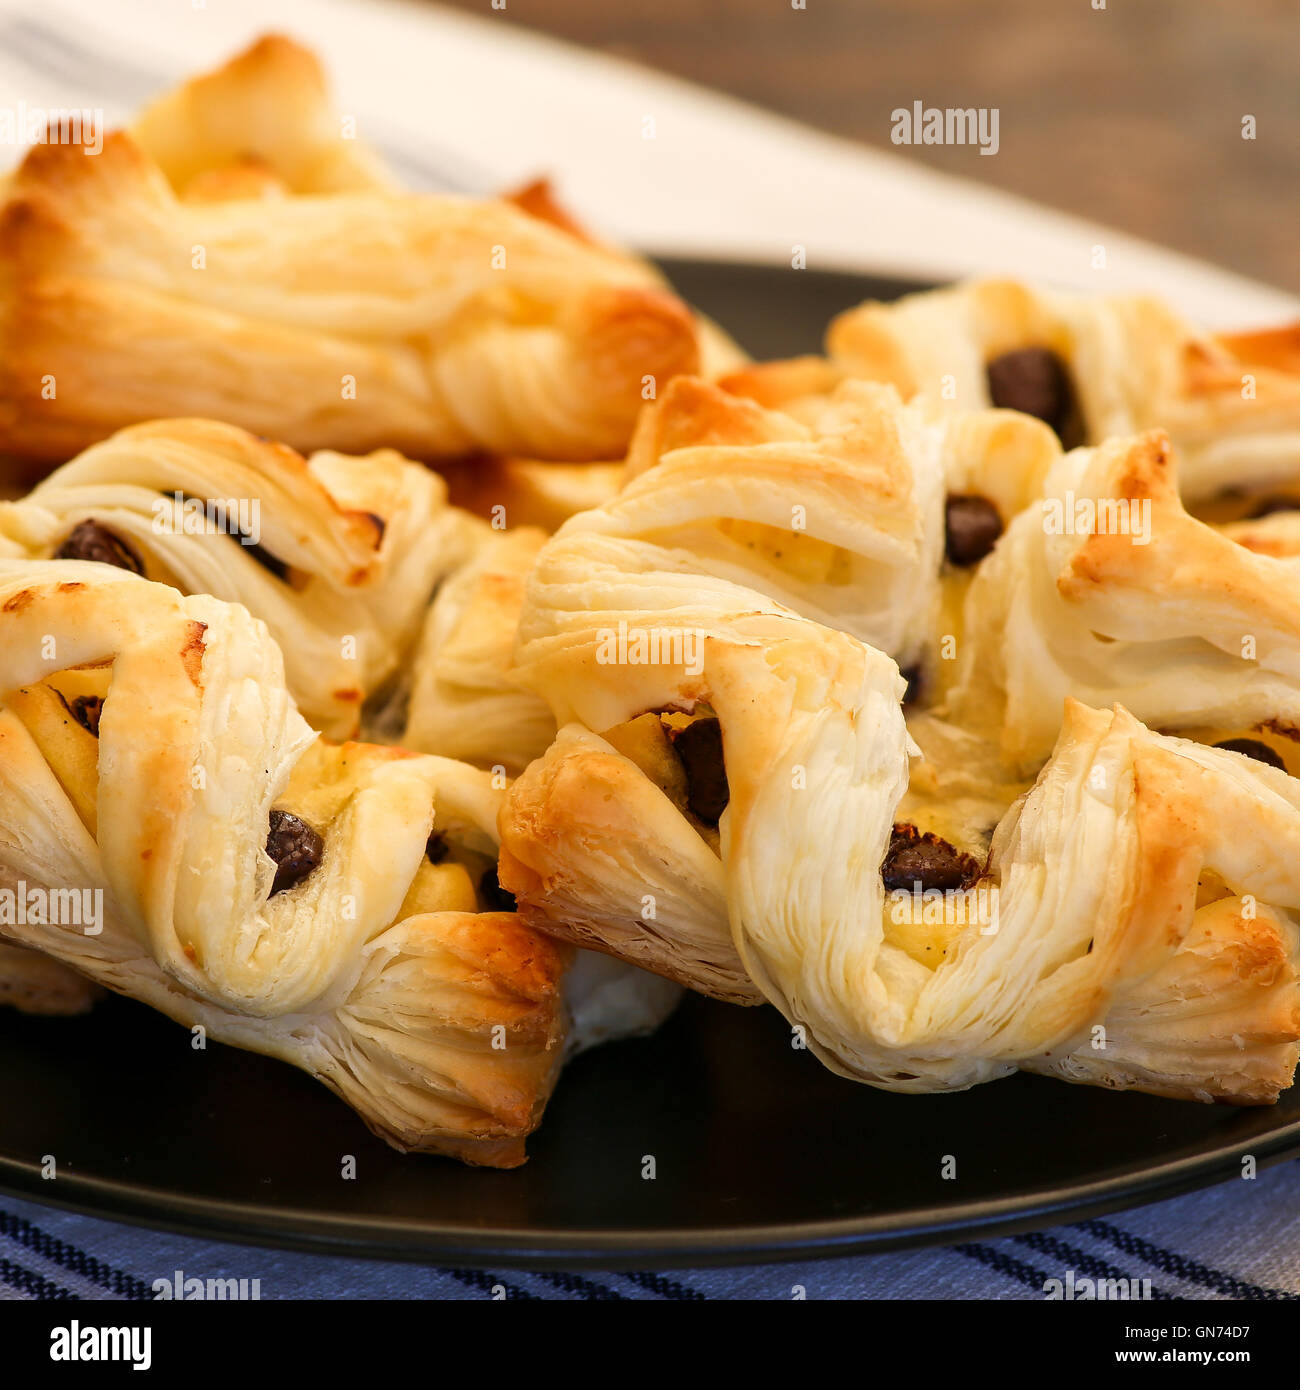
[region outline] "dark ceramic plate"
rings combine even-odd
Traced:
[[[40,1020],[0,1010],[0,1187],[44,1202],[181,1231],[280,1246],[466,1264],[637,1266],[755,1260],[881,1249],[1031,1228],[1115,1210],[1238,1175],[1243,1153],[1265,1162],[1300,1153],[1300,1091],[1269,1110],[1200,1106],[1019,1076],[954,1096],[897,1097],[841,1080],[789,1045],[790,1031],[773,1009],[737,1009],[691,996],[656,1037],[600,1048],[566,1070],[525,1167],[508,1173],[469,1169],[444,1160],[398,1156],[323,1088],[281,1063],[214,1045],[196,1053],[185,1030],[126,1000],[112,999],[83,1020]],[[681,262],[668,267],[685,296],[728,325],[756,356],[816,351],[829,315],[863,297],[896,295],[904,286],[850,276]],[[54,1182],[39,1175],[46,1153],[59,1160]],[[340,1179],[345,1154],[356,1155],[356,1179]],[[945,1155],[956,1158],[956,1178],[940,1176]],[[656,1160],[653,1181],[641,1176],[646,1155]]]

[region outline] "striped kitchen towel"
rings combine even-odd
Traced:
[[[0,1298],[151,1300],[189,1280],[235,1280],[245,1298],[467,1299],[500,1297],[534,1299],[1046,1299],[1051,1280],[1078,1289],[1084,1280],[1128,1280],[1127,1291],[1140,1299],[1300,1300],[1300,1162],[1292,1161],[1245,1179],[1122,1214],[1023,1235],[916,1251],[810,1262],[663,1271],[585,1272],[443,1268],[265,1250],[129,1227],[0,1196]]]

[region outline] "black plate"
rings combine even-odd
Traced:
[[[1300,1152],[1300,1092],[1265,1110],[1198,1106],[1020,1076],[955,1096],[896,1097],[839,1079],[790,1045],[790,1031],[773,1009],[743,1010],[691,997],[655,1038],[612,1045],[577,1060],[563,1077],[525,1168],[502,1173],[394,1154],[323,1088],[282,1063],[217,1046],[195,1053],[187,1031],[128,1001],[113,998],[83,1020],[42,1020],[0,1011],[0,1187],[38,1200],[189,1233],[321,1251],[475,1264],[638,1266],[755,1260],[880,1249],[1019,1230],[1100,1214],[1239,1175],[1242,1154],[1264,1163]],[[816,351],[829,315],[865,296],[888,297],[907,287],[852,276],[677,262],[668,268],[684,294],[728,326],[757,356]],[[59,1161],[55,1181],[40,1177],[47,1153]],[[340,1178],[346,1154],[356,1156],[356,1180]],[[941,1176],[947,1155],[956,1159],[955,1178]],[[655,1158],[655,1178],[642,1177],[646,1155]]]

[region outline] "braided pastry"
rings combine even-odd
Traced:
[[[1000,526],[1039,496],[1046,472],[1060,451],[1048,430],[1020,414],[989,411],[934,418],[921,408],[903,407],[894,390],[863,382],[843,382],[796,418],[691,378],[678,378],[643,416],[629,451],[626,485],[611,501],[571,520],[561,534],[572,536],[584,530],[641,538],[686,556],[692,569],[751,586],[807,618],[845,630],[909,665],[932,644],[952,567],[944,564],[949,498],[976,495]]]
[[[559,1069],[565,1025],[561,979],[567,955],[499,908],[493,826],[502,795],[489,775],[447,759],[364,745],[320,743],[292,705],[278,650],[263,625],[238,606],[178,592],[102,564],[0,561],[0,687],[11,692],[0,711],[0,859],[7,886],[100,890],[104,908],[98,933],[51,921],[0,923],[0,932],[217,1039],[293,1062],[339,1093],[377,1133],[399,1148],[444,1153],[496,1167],[519,1163]]]
[[[522,918],[559,937],[594,945],[731,1002],[773,1001],[831,1069],[887,1089],[915,1092],[964,1088],[1022,1067],[1080,1081],[1188,1098],[1267,1103],[1290,1084],[1300,1049],[1300,939],[1289,915],[1300,905],[1300,792],[1292,779],[1245,756],[1151,733],[1121,709],[1109,717],[1071,701],[1057,749],[1033,788],[998,824],[986,865],[927,826],[924,796],[906,803],[908,739],[897,707],[901,683],[891,662],[845,636],[790,618],[750,615],[709,631],[700,675],[619,667],[606,690],[577,699],[577,720],[513,788],[502,815],[501,881],[518,895]],[[695,753],[682,753],[687,805],[679,807],[653,759],[617,751],[626,730],[604,723],[648,706],[667,711],[707,700],[725,758],[726,801],[713,835],[690,807],[700,776]],[[589,668],[590,648],[571,630],[539,645],[537,668],[558,683],[564,666]],[[961,810],[945,800],[936,823],[969,845],[950,825]]]
[[[128,133],[116,132],[93,159],[75,145],[38,144],[9,181],[0,215],[0,449],[41,459],[63,459],[126,424],[154,417],[200,415],[223,419],[307,450],[330,447],[358,453],[388,445],[422,458],[484,450],[546,458],[609,459],[622,454],[649,383],[696,369],[701,359],[697,323],[651,267],[583,241],[505,202],[368,190],[308,196],[180,202],[162,171]]]
[[[752,645],[768,627],[815,643],[829,626],[842,627],[907,662],[932,646],[945,585],[961,590],[977,559],[958,571],[944,563],[944,490],[992,492],[1008,517],[1028,504],[1058,449],[1045,426],[1006,411],[932,419],[901,404],[892,389],[846,382],[820,397],[800,421],[696,380],[676,380],[643,417],[629,453],[627,487],[605,505],[574,517],[542,548],[528,585],[515,660],[515,679],[546,698],[561,729],[555,742],[513,788],[503,820],[502,873],[527,919],[569,939],[606,949],[721,998],[754,1004],[763,998],[736,956],[727,917],[727,890],[718,857],[720,750],[717,718],[655,712],[694,710],[709,699],[697,691],[710,642]],[[599,696],[612,679],[619,697],[607,706]],[[634,855],[633,875],[609,870]],[[642,896],[654,902],[654,916],[647,921]],[[789,628],[795,611],[810,621]]]
[[[905,297],[893,304],[866,303],[841,315],[829,326],[827,350],[839,370],[895,384],[905,397],[920,393],[958,409],[978,409],[992,404],[1020,410],[1052,423],[1067,448],[1160,427],[1167,430],[1185,462],[1182,484],[1188,498],[1202,499],[1229,487],[1260,486],[1291,476],[1300,443],[1300,327],[1267,333],[1212,336],[1194,327],[1158,298],[1137,295],[1087,296],[1045,292],[1008,280],[983,280]]]
[[[546,697],[561,727],[556,743],[512,787],[501,816],[501,877],[526,921],[557,937],[600,948],[732,1003],[774,1002],[833,1070],[893,1090],[962,1088],[1023,1067],[1099,1084],[1194,1098],[1268,1102],[1291,1081],[1300,1036],[1294,870],[1300,795],[1287,777],[1240,755],[1154,734],[1122,709],[1108,716],[1070,701],[1052,759],[1028,792],[981,737],[925,715],[916,721],[925,759],[904,726],[898,667],[851,635],[799,616],[768,595],[765,560],[722,578],[713,535],[689,520],[689,488],[654,495],[655,464],[599,511],[574,518],[541,551],[529,582],[516,651],[517,679]],[[1264,837],[1271,847],[1266,865],[1240,848]],[[938,923],[928,913],[932,893],[952,899]],[[975,771],[943,766],[976,752]],[[1031,508],[1014,527],[1042,528]],[[1212,808],[1232,806],[1231,829]]]
[[[1120,702],[1142,721],[1212,742],[1249,735],[1273,740],[1286,749],[1300,734],[1300,622],[1294,601],[1297,559],[1260,543],[1259,521],[1225,534],[1188,515],[1179,498],[1177,461],[1165,433],[1156,431],[1063,456],[1048,477],[1044,501],[1016,518],[976,575],[968,592],[956,681],[944,710],[961,725],[998,739],[1009,763],[1033,770],[1054,744],[1066,695],[1100,707]]]
[[[16,557],[94,559],[128,569],[182,590],[240,603],[265,622],[283,651],[289,688],[309,722],[336,738],[356,734],[363,700],[392,675],[413,641],[437,581],[470,554],[475,537],[487,528],[446,504],[446,488],[436,475],[387,449],[359,459],[321,451],[310,459],[230,426],[202,419],[150,422],[121,431],[60,468],[20,502],[0,504],[0,554]]]
[[[893,662],[852,638],[797,615],[781,599],[861,631],[877,620],[901,648],[925,631],[938,571],[934,528],[942,494],[941,431],[902,409],[892,392],[856,385],[828,405],[823,433],[698,382],[678,380],[643,420],[628,458],[629,485],[605,506],[574,517],[540,550],[527,587],[515,654],[514,680],[545,697],[560,728],[555,742],[513,787],[502,816],[501,881],[516,895],[524,920],[732,1002],[757,1003],[765,997],[737,956],[727,913],[734,896],[720,860],[719,815],[734,791],[722,777],[722,687],[733,688],[738,709],[770,709],[772,728],[793,701],[811,739],[820,723],[834,720],[834,738],[853,736],[848,762],[890,755],[879,721],[903,738]],[[882,592],[915,605],[916,624],[900,623]],[[865,689],[868,667],[891,694]],[[814,875],[829,841],[805,862]],[[806,680],[794,676],[802,659],[811,662]]]

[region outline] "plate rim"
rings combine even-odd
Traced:
[[[415,1218],[335,1216],[302,1208],[274,1208],[166,1192],[119,1180],[66,1173],[52,1180],[42,1178],[39,1165],[0,1155],[0,1193],[89,1216],[186,1236],[223,1240],[246,1246],[425,1265],[451,1262],[477,1268],[572,1269],[697,1268],[826,1259],[951,1244],[963,1237],[989,1239],[1084,1220],[1183,1195],[1226,1181],[1249,1153],[1260,1171],[1300,1155],[1300,1117],[1255,1140],[1226,1143],[1211,1150],[1089,1182],[1065,1183],[1026,1194],[889,1213],[760,1226],[606,1230],[579,1228],[545,1231],[505,1227],[452,1227]]]

